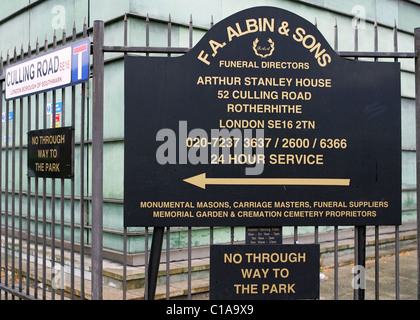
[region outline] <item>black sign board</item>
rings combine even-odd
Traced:
[[[270,300],[319,299],[319,266],[320,248],[318,244],[309,244],[307,245],[264,245],[260,246],[248,245],[217,245],[211,246],[210,253],[210,299],[219,300],[233,299],[238,300],[251,299],[256,300],[263,299]]]
[[[32,177],[55,178],[70,178],[73,176],[72,147],[73,134],[72,133],[73,127],[61,127],[63,128],[46,129],[30,131],[28,134],[28,176]]]
[[[223,225],[236,226],[321,225],[396,225],[401,223],[401,160],[400,65],[394,62],[350,61],[338,56],[313,24],[290,12],[278,8],[257,7],[234,14],[214,26],[191,51],[180,57],[150,57],[126,56],[125,64],[125,226],[202,226]]]

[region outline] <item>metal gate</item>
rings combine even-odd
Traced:
[[[120,20],[123,27],[122,46],[107,46],[104,41],[105,22],[95,20],[93,30],[84,25],[81,34],[74,27],[71,37],[64,32],[60,39],[55,35],[51,45],[46,38],[45,43],[27,47],[1,58],[0,69],[0,113],[6,115],[0,125],[3,137],[0,141],[0,183],[1,187],[0,210],[0,300],[23,299],[158,299],[184,298],[189,299],[206,299],[208,293],[209,245],[222,242],[241,243],[244,238],[244,228],[230,228],[228,237],[221,228],[177,228],[133,230],[129,227],[123,230],[123,250],[121,263],[109,261],[103,257],[103,203],[110,200],[103,197],[104,66],[106,53],[120,53],[109,60],[121,59],[125,54],[164,54],[171,56],[188,52],[193,45],[195,27],[191,19],[188,24],[158,21],[167,24],[167,46],[159,47],[150,46],[150,20],[148,16],[128,14],[112,21]],[[325,268],[330,270],[332,285],[327,293],[321,284],[321,299],[343,299],[340,283],[343,274],[340,268],[344,265],[366,265],[366,259],[373,261],[373,288],[350,290],[353,299],[364,299],[371,290],[370,298],[379,299],[383,297],[380,290],[384,284],[380,275],[383,253],[393,256],[394,271],[392,277],[393,299],[407,298],[400,286],[400,252],[416,253],[416,280],[408,283],[417,293],[408,297],[420,300],[419,279],[419,234],[420,192],[417,192],[417,207],[405,209],[418,212],[416,221],[393,227],[332,227],[328,228],[310,227],[282,227],[283,243],[321,243]],[[91,36],[93,57],[91,82],[9,101],[4,100],[4,67],[86,36]],[[69,180],[26,177],[27,131],[55,127],[57,101],[61,102],[59,126],[71,126],[74,130],[73,150],[75,167],[74,176]],[[358,51],[358,28],[354,28],[354,47],[352,51],[338,51],[338,25],[334,26],[334,49],[343,57],[354,59],[415,59],[416,99],[417,120],[420,116],[420,66],[418,54],[420,50],[420,29],[415,29],[415,52],[398,52],[397,25],[393,29],[394,52],[378,52],[378,29],[375,21],[373,28],[373,52]],[[144,258],[140,266],[130,266],[128,260],[127,238],[136,232],[144,235]],[[145,46],[128,46],[128,18],[145,21]],[[154,256],[152,266],[161,263],[161,269],[149,269],[151,236],[155,231],[165,235],[163,256]],[[189,47],[171,47],[172,28],[175,23],[189,29]],[[183,248],[171,248],[171,237],[180,233],[186,234],[187,242]],[[207,244],[196,250],[192,237],[198,231],[205,234]],[[404,150],[420,156],[420,130],[416,129],[417,150]],[[119,272],[111,278],[104,265],[109,263]],[[420,183],[420,165],[417,163],[417,184]],[[153,281],[158,275],[160,279],[157,284]]]

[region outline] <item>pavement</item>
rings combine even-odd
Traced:
[[[399,253],[399,270],[396,270],[396,262],[395,255],[386,256],[379,259],[379,286],[378,297],[376,297],[375,278],[375,259],[366,260],[366,277],[365,300],[374,300],[377,298],[380,300],[418,300],[417,261],[417,250],[411,250]],[[338,300],[354,300],[354,291],[352,285],[354,275],[352,272],[353,265],[346,265],[338,266]],[[321,273],[326,277],[320,282],[320,300],[331,300],[335,299],[335,273],[334,268],[324,268]]]
[[[399,227],[399,241],[397,247],[395,241],[395,227],[380,227],[379,242],[375,242],[375,228],[367,228],[366,249],[366,281],[365,300],[418,300],[418,283],[417,232],[415,223],[409,223]],[[352,271],[354,258],[354,231],[351,227],[338,232],[338,240],[335,239],[335,233],[331,231],[319,233],[318,239],[322,255],[321,260],[320,300],[354,300],[354,291],[352,285],[354,275]],[[204,300],[209,299],[209,281],[208,277],[209,259],[196,259],[192,261],[192,275],[191,292],[193,300]],[[104,287],[104,299],[113,299],[119,300],[123,298],[122,281],[123,273],[121,264],[112,262],[112,264],[104,263],[104,269],[107,281]],[[187,299],[188,289],[187,272],[188,268],[187,261],[171,262],[171,299]],[[127,299],[142,299],[144,295],[144,289],[141,285],[144,278],[144,267],[129,267],[127,271]],[[166,299],[166,286],[163,282],[157,289],[158,299]],[[313,233],[305,236],[299,236],[299,243],[314,243]],[[378,283],[375,280],[376,265],[375,261],[376,251],[376,243],[379,243]],[[85,298],[90,298],[90,281],[85,278]],[[335,263],[334,245],[337,244],[338,260],[337,274],[334,267]],[[283,239],[284,243],[292,243],[296,240],[293,236]],[[161,264],[162,277],[166,276],[166,264]],[[77,296],[80,282],[76,282],[75,292]],[[395,253],[398,249],[400,253],[396,264]],[[4,298],[0,290],[0,301]],[[0,283],[4,283],[4,279],[0,278]],[[51,274],[48,267],[47,274]],[[66,283],[66,290],[70,288]]]

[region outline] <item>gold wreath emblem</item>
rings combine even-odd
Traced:
[[[265,54],[262,54],[257,51],[259,50],[258,47],[259,40],[260,39],[256,38],[253,43],[253,49],[256,55],[261,57],[264,58],[265,58],[272,55],[275,49],[274,41],[270,38],[268,39],[268,43],[270,43],[270,49],[269,53]],[[265,49],[268,50],[268,49],[269,48]]]

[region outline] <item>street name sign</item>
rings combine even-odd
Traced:
[[[17,63],[6,67],[5,74],[5,99],[9,100],[64,87],[84,82],[89,79],[90,69],[90,39],[86,38],[73,43]]]

